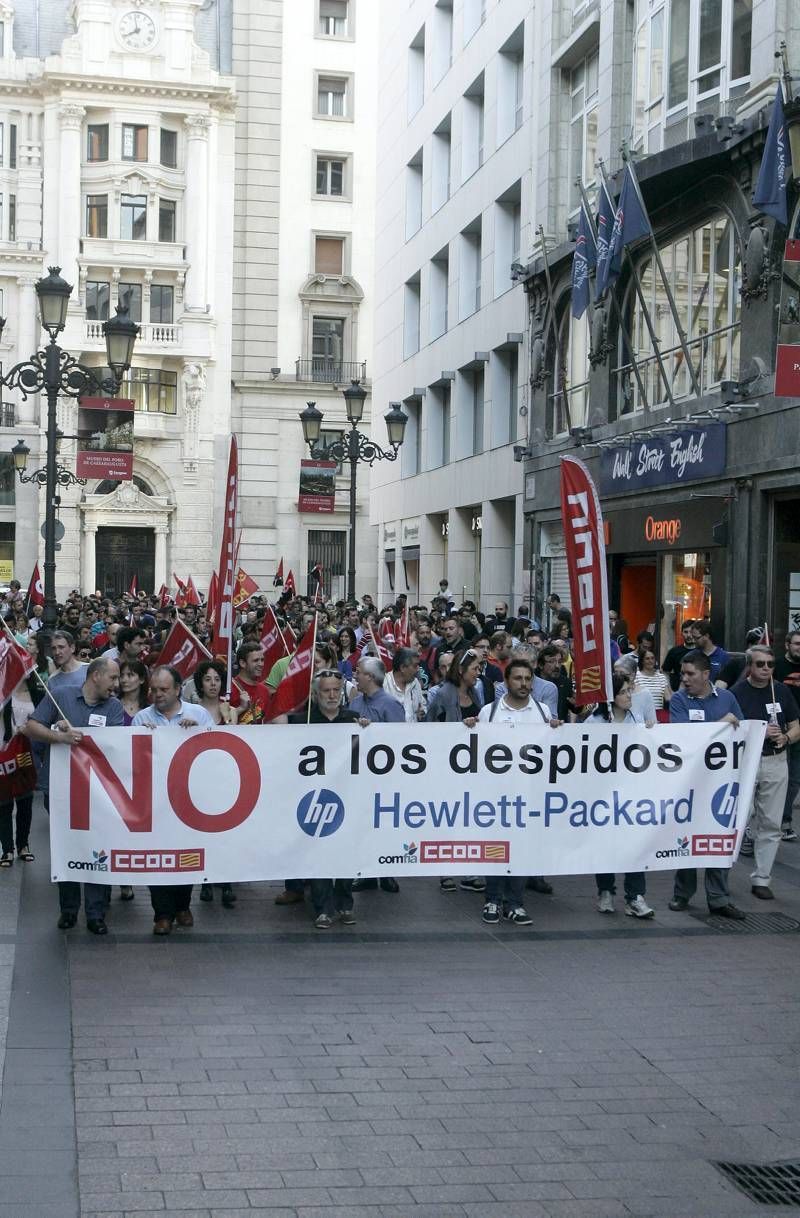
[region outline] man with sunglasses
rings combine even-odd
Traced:
[[[751,875],[752,894],[762,900],[774,900],[770,885],[772,869],[781,837],[781,825],[788,783],[787,749],[800,738],[800,713],[793,694],[782,682],[774,680],[775,658],[771,648],[759,643],[747,650],[745,675],[731,690],[742,709],[744,718],[767,723],[748,827],[754,850],[754,869]]]

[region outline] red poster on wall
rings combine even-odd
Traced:
[[[79,477],[111,479],[123,481],[132,479],[133,462],[134,399],[86,397],[80,400],[78,415],[78,450],[76,462],[76,472]]]

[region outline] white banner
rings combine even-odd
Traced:
[[[731,865],[735,860],[749,809],[766,726],[750,721],[735,731],[725,723],[616,728],[604,725],[519,729],[484,724],[470,732],[460,725],[299,726],[156,730],[115,728],[88,730],[83,745],[51,747],[50,818],[53,879],[147,884],[394,875],[497,874],[575,874]]]

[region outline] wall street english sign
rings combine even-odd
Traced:
[[[726,429],[724,424],[719,423],[700,428],[684,429],[604,450],[601,455],[600,489],[602,494],[607,495],[646,488],[672,485],[719,475],[724,472],[726,460]]]

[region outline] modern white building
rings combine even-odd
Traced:
[[[119,591],[135,576],[147,591],[171,580],[171,571],[206,582],[212,564],[215,505],[220,492],[215,472],[224,459],[230,427],[231,327],[235,90],[231,77],[219,74],[220,32],[201,0],[1,0],[0,9],[0,288],[6,325],[0,345],[4,367],[28,358],[41,342],[33,285],[49,265],[58,265],[74,288],[62,346],[89,366],[103,366],[102,322],[121,304],[142,327],[130,373],[120,392],[136,401],[133,482],[96,482],[61,492],[60,520],[65,529],[57,564],[57,595],[75,587]],[[43,547],[39,532],[44,516],[44,493],[16,484],[8,455],[0,455],[0,560],[13,563],[13,573],[25,583]],[[2,412],[8,451],[17,435],[30,444],[30,466],[43,465],[46,402],[5,393]],[[77,405],[63,398],[58,423],[67,437],[76,434]],[[74,470],[75,443],[62,443],[61,461]]]
[[[379,593],[383,602],[400,592],[427,604],[445,576],[456,599],[466,597],[491,610],[496,599],[525,600],[521,466],[514,462],[513,445],[526,428],[526,298],[511,268],[527,261],[533,238],[531,211],[534,124],[531,115],[530,86],[536,19],[527,0],[416,0],[382,7],[377,180],[375,400],[401,401],[410,418],[400,460],[373,467],[371,517],[378,528]]]
[[[242,456],[240,507],[242,529],[241,564],[264,587],[270,588],[280,558],[294,573],[299,591],[306,591],[309,569],[321,563],[326,596],[344,596],[350,472],[338,472],[332,512],[299,511],[300,462],[308,457],[298,416],[308,401],[314,401],[324,414],[322,443],[337,440],[346,424],[342,391],[356,378],[369,393],[372,374],[376,118],[378,17],[388,7],[373,0],[250,0],[237,0],[233,9],[233,67],[238,85],[233,326],[233,418]],[[364,591],[374,591],[374,533],[368,521],[369,470],[363,468],[358,485],[357,570],[364,573]],[[362,430],[370,430],[370,400],[368,396]]]

